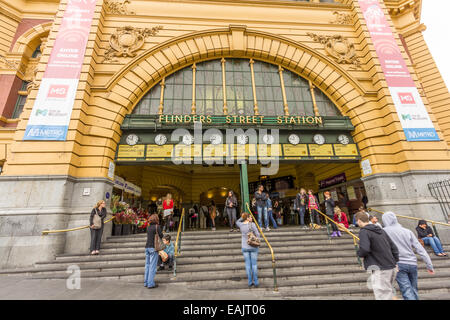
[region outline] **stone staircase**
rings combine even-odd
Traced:
[[[261,248],[258,258],[260,288],[248,289],[244,262],[241,250],[241,232],[217,231],[189,231],[182,233],[181,254],[177,260],[177,277],[173,278],[173,272],[165,271],[157,272],[155,281],[160,284],[182,283],[191,290],[224,290],[229,291],[242,290],[250,290],[258,292],[262,299],[373,299],[373,293],[367,286],[368,274],[358,266],[352,238],[347,235],[329,240],[325,229],[319,230],[304,230],[297,227],[284,227],[265,233],[275,252],[279,292],[273,292],[273,272],[270,251],[264,242]],[[137,234],[128,236],[110,237],[102,244],[101,255],[93,256],[86,254],[64,254],[56,256],[54,260],[37,262],[33,268],[12,270],[0,270],[0,274],[26,274],[34,279],[68,279],[67,269],[70,265],[80,266],[82,279],[110,280],[123,280],[142,285],[145,260],[144,248],[147,234]],[[450,299],[450,259],[435,256],[429,247],[428,249],[436,270],[436,275],[429,275],[426,271],[424,263],[419,259],[419,290],[422,299]]]

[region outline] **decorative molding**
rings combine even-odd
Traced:
[[[328,55],[334,58],[335,61],[340,64],[350,64],[353,68],[357,69],[361,68],[359,59],[356,54],[356,50],[354,44],[352,43],[346,38],[340,35],[335,35],[329,36],[319,35],[312,33],[307,33],[313,40],[320,43],[324,45],[324,48]]]
[[[106,0],[105,3],[105,9],[106,13],[110,14],[125,15],[134,15],[137,14],[133,11],[129,11],[126,5],[131,3],[130,0],[114,1],[110,0]]]
[[[145,38],[149,36],[154,36],[164,27],[158,26],[151,28],[135,28],[131,26],[126,26],[124,27],[117,28],[115,33],[111,37],[109,41],[110,46],[105,52],[105,56],[103,62],[113,62],[118,61],[113,57],[135,57],[137,50],[141,49],[145,42]]]
[[[330,23],[337,24],[347,25],[351,25],[353,24],[353,20],[351,14],[338,12],[338,11],[333,12],[333,14],[334,16],[335,14],[335,20],[331,21],[330,22]]]
[[[13,70],[19,73],[23,76],[25,76],[25,75],[21,69],[22,65],[23,66],[21,62],[16,61],[12,60],[9,60],[4,56],[0,54],[0,62],[3,62],[4,66],[5,69],[9,70]]]

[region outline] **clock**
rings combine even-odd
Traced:
[[[218,134],[212,134],[210,138],[210,139],[211,144],[217,145],[221,143],[222,143],[222,136]]]
[[[273,135],[267,134],[265,134],[262,138],[263,142],[266,144],[271,144],[273,143],[275,139],[274,139]]]
[[[167,137],[163,134],[158,134],[155,138],[155,143],[158,145],[164,145],[167,141]]]
[[[300,140],[300,137],[296,134],[292,134],[290,135],[289,135],[288,139],[291,144],[295,145],[299,144]]]
[[[316,144],[321,145],[325,143],[325,138],[324,136],[320,134],[315,134],[317,135],[314,135],[313,139]]]
[[[238,143],[243,145],[248,143],[249,138],[248,136],[244,134],[241,134],[237,136],[237,141]]]
[[[350,142],[350,139],[348,138],[349,137],[343,134],[341,134],[340,136],[339,134],[338,140],[341,144],[346,145]]]
[[[126,137],[126,143],[131,146],[132,146],[136,145],[139,140],[139,137],[138,136],[134,134],[131,134]]]
[[[182,140],[185,145],[190,145],[192,144],[194,139],[192,135],[191,134],[187,134],[183,136]]]

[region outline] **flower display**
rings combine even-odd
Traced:
[[[125,202],[119,201],[120,197],[116,196],[114,197],[113,198],[112,204],[113,206],[112,211],[115,218],[115,224],[135,224],[135,226],[138,222],[138,217],[134,210],[130,208],[128,204]]]

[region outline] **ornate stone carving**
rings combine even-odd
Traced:
[[[158,26],[151,28],[135,28],[130,26],[126,26],[117,29],[115,33],[110,37],[109,43],[110,47],[106,50],[104,60],[109,62],[118,61],[113,57],[136,57],[136,51],[140,49],[144,45],[146,36],[154,36],[164,27]]]
[[[128,10],[126,5],[131,3],[130,2],[129,0],[117,1],[108,0],[106,1],[105,2],[105,7],[106,13],[110,14],[114,14],[131,15],[136,13],[133,11]]]
[[[10,70],[14,70],[21,74],[23,77],[24,75],[24,74],[22,70],[23,64],[17,61],[12,60],[8,60],[5,56],[1,55],[0,56],[0,62],[3,63],[3,67],[0,63],[0,68],[4,68]]]
[[[351,64],[353,68],[361,68],[360,64],[359,59],[356,54],[356,50],[354,44],[350,43],[348,39],[340,35],[324,36],[311,33],[307,33],[313,40],[320,43],[324,45],[324,48],[328,55],[334,58],[337,63],[346,64]]]
[[[353,20],[351,15],[346,13],[341,13],[337,11],[333,12],[333,14],[334,16],[335,14],[335,20],[329,22],[335,24],[350,25],[354,22],[351,20]]]

